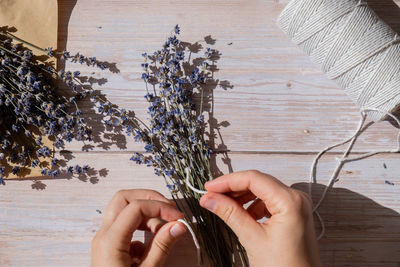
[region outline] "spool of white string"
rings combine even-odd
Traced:
[[[321,197],[313,209],[322,224],[322,229],[319,239],[324,235],[324,223],[317,210],[325,197],[327,192],[336,181],[341,169],[345,163],[362,159],[380,153],[400,153],[400,131],[398,137],[396,149],[374,151],[355,157],[349,157],[352,148],[358,137],[373,123],[369,123],[364,126],[367,117],[376,122],[386,119],[392,119],[400,129],[400,121],[392,114],[398,109],[400,102],[400,37],[371,10],[365,2],[356,0],[292,0],[283,11],[278,20],[278,25],[291,39],[294,43],[301,47],[329,78],[335,81],[359,107],[362,115],[359,127],[353,135],[347,140],[326,148],[317,155],[312,165],[310,179],[310,195],[311,193],[311,183],[317,183],[316,174],[317,164],[322,155],[333,148],[349,143],[348,147],[340,159]]]
[[[376,121],[386,118],[386,113],[393,113],[400,103],[400,44],[398,35],[369,8],[365,2],[356,0],[292,0],[283,11],[278,20],[278,26],[290,37],[293,42],[303,49],[328,77],[337,83],[361,109],[378,109],[384,112],[378,112],[371,110],[368,113],[369,118]]]

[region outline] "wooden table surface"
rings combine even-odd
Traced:
[[[311,162],[316,153],[324,147],[350,137],[359,122],[359,111],[344,92],[322,74],[309,60],[305,54],[293,45],[274,23],[288,0],[229,0],[201,1],[67,0],[59,2],[59,44],[72,52],[78,51],[115,64],[118,74],[107,71],[93,74],[102,84],[93,84],[94,89],[102,90],[109,100],[124,108],[135,110],[138,116],[145,118],[144,86],[140,78],[141,54],[159,48],[175,24],[180,24],[182,31],[181,40],[219,49],[221,56],[215,77],[222,84],[231,84],[227,90],[217,86],[214,93],[214,118],[212,124],[217,137],[214,148],[228,152],[230,167],[219,153],[216,164],[222,172],[256,169],[276,176],[287,184],[304,188],[307,181]],[[163,180],[153,175],[152,170],[129,161],[132,151],[143,151],[142,146],[120,133],[105,132],[100,126],[99,117],[92,114],[87,116],[95,127],[95,133],[103,132],[92,144],[73,143],[68,146],[70,163],[88,164],[94,169],[88,177],[60,177],[56,179],[7,181],[6,186],[0,187],[0,266],[88,266],[90,259],[90,242],[102,219],[106,205],[114,193],[120,189],[135,188],[151,188],[169,195]],[[345,165],[339,180],[320,209],[326,224],[326,235],[320,240],[321,256],[326,266],[400,266],[400,155],[381,155]],[[356,153],[395,146],[396,129],[386,122],[376,125],[360,139],[355,148]],[[195,250],[188,234],[174,249],[166,266],[195,266]],[[373,9],[396,30],[400,32],[400,11],[396,4],[388,0],[368,1]],[[335,158],[343,148],[339,148],[325,157],[320,166],[318,187],[322,190],[335,164]],[[92,69],[68,63],[67,68],[80,70],[85,75],[91,75]],[[138,232],[137,239],[147,238]],[[393,182],[394,186],[386,184],[385,179]]]

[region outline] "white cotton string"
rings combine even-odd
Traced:
[[[197,254],[197,263],[200,267],[201,263],[201,251],[200,246],[197,239],[195,234],[192,228],[189,224],[189,223],[182,219],[178,219],[178,221],[184,224],[187,228],[192,236],[193,241],[195,245]]]
[[[202,195],[207,193],[207,191],[201,190],[194,187],[190,182],[190,168],[188,167],[185,168],[186,177],[185,182],[188,187],[193,191],[197,193]]]
[[[355,133],[348,139],[344,141],[334,145],[328,147],[319,152],[315,158],[312,164],[310,173],[309,190],[309,195],[312,196],[312,184],[317,182],[316,176],[317,166],[319,159],[327,152],[332,149],[345,144],[351,141],[352,141],[349,147],[349,148],[352,147],[356,139],[356,136],[362,133],[368,126],[367,124],[367,126],[363,128],[363,125],[365,121],[366,117],[367,116],[362,116],[362,117]],[[321,231],[318,237],[317,238],[318,240],[322,238],[325,233],[325,224],[323,219],[317,210],[318,207],[312,209],[315,214],[320,222],[321,227]],[[324,194],[320,199],[320,203],[325,198]]]
[[[356,132],[351,139],[348,139],[347,142],[343,142],[343,144],[347,143],[349,140],[353,140],[353,145],[357,138],[362,132],[361,128],[365,120],[367,113],[365,112],[374,111],[382,113],[392,118],[396,123],[399,128],[399,131],[397,137],[397,146],[395,149],[374,151],[370,152],[357,156],[353,157],[349,157],[348,154],[350,153],[352,145],[350,145],[344,154],[342,158],[338,159],[339,162],[328,183],[328,185],[325,189],[318,203],[314,207],[313,211],[316,211],[322,202],[326,195],[326,194],[330,187],[332,187],[338,176],[340,171],[344,164],[350,162],[360,160],[377,154],[384,153],[400,153],[400,120],[390,113],[374,108],[364,108],[361,113],[362,118],[359,126]],[[317,162],[320,157],[321,151],[317,156],[313,163],[312,168],[312,173],[310,183],[317,183],[315,174],[316,172]],[[329,149],[325,149],[322,151],[326,151]]]
[[[362,127],[365,121],[366,117],[362,116],[360,123],[355,133],[348,139],[342,142],[335,144],[331,146],[327,147],[318,153],[313,162],[311,166],[310,177],[310,183],[316,183],[316,167],[320,158],[327,152],[337,147],[345,144],[355,139],[356,135],[364,131],[367,127],[363,129]],[[311,188],[309,188],[309,192],[311,196]]]
[[[320,223],[321,227],[321,231],[317,238],[317,240],[319,240],[324,236],[325,232],[325,225],[324,221],[322,217],[319,213],[318,211],[314,211],[314,212],[316,215]]]
[[[201,251],[200,246],[197,239],[195,234],[193,230],[189,224],[185,220],[179,219],[178,221],[182,222],[188,229],[192,236],[196,249],[197,253],[198,264],[200,267],[201,263]],[[190,168],[186,166],[185,171],[186,175],[185,182],[188,187],[193,191],[199,194],[205,194],[208,192],[195,188],[190,182]]]
[[[314,205],[313,211],[317,216],[320,222],[322,229],[320,234],[318,237],[318,241],[324,235],[325,231],[325,227],[323,219],[317,211],[321,204],[325,198],[327,193],[336,181],[343,166],[346,163],[363,159],[370,157],[377,154],[384,153],[400,153],[400,120],[391,113],[374,108],[363,108],[361,111],[361,118],[359,126],[353,136],[345,141],[335,145],[326,148],[319,153],[314,160],[311,169],[310,181],[309,186],[309,192],[311,196],[312,194],[311,188],[313,183],[317,183],[316,175],[317,165],[318,161],[324,153],[335,147],[351,142],[341,158],[338,159],[338,163],[332,175],[319,200],[315,206]],[[399,129],[397,137],[397,147],[394,149],[374,151],[362,154],[362,155],[351,157],[347,156],[349,155],[354,144],[359,135],[368,128],[371,123],[368,124],[363,128],[366,118],[368,114],[367,113],[372,111],[382,113],[391,118],[395,121]]]

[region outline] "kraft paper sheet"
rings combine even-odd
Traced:
[[[58,13],[57,0],[0,0],[0,27],[6,26],[11,27],[15,27],[17,31],[12,33],[17,37],[43,48],[51,47],[55,50],[57,46],[58,20]],[[6,179],[37,177],[40,176],[40,168],[25,168],[20,175],[16,176],[6,171]],[[45,144],[50,148],[54,147],[52,142],[46,138],[43,138]],[[35,54],[39,55],[42,53],[30,47]],[[44,160],[49,162],[51,159]],[[0,165],[4,165],[2,161]]]

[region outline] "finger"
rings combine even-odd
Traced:
[[[202,196],[200,200],[200,205],[205,208],[209,210],[221,218],[237,235],[244,246],[253,242],[261,235],[263,230],[260,225],[255,221],[245,209],[234,200],[227,196],[222,194],[210,192]]]
[[[156,200],[168,203],[173,203],[158,192],[153,190],[141,189],[132,189],[130,190],[121,190],[116,193],[108,205],[104,216],[103,221],[101,228],[108,229],[115,220],[120,212],[131,202],[136,199],[151,200]]]
[[[257,171],[252,170],[250,171],[245,171],[228,174],[206,183],[205,184],[207,191],[211,192],[224,193],[234,191],[243,191],[248,190],[252,192],[255,196],[264,201],[269,211],[272,215],[282,213],[285,209],[289,208],[289,203],[292,199],[291,197],[290,188],[275,178]]]
[[[150,219],[146,219],[139,225],[138,230],[147,231],[148,231],[154,234],[156,232],[166,223],[159,218],[148,218]]]
[[[126,206],[120,213],[108,230],[107,232],[114,246],[117,247],[120,243],[123,248],[126,243],[131,241],[133,233],[139,227],[142,222],[150,218],[160,218],[166,221],[175,221],[184,217],[182,213],[173,206],[164,202],[153,200],[134,200]]]
[[[228,195],[233,198],[237,198],[247,194],[249,192],[247,191],[239,191],[235,192],[229,192]]]
[[[135,241],[131,242],[130,250],[129,252],[133,262],[137,264],[140,263],[145,254],[146,250],[146,247],[144,243],[140,241]]]
[[[186,231],[186,226],[179,222],[171,222],[166,224],[158,231],[149,245],[148,251],[142,262],[141,266],[163,266],[163,265],[176,241],[184,235]]]
[[[267,209],[266,208],[265,204],[262,200],[258,199],[257,199],[247,208],[247,212],[256,220],[258,220],[265,217],[271,217],[271,215]]]

